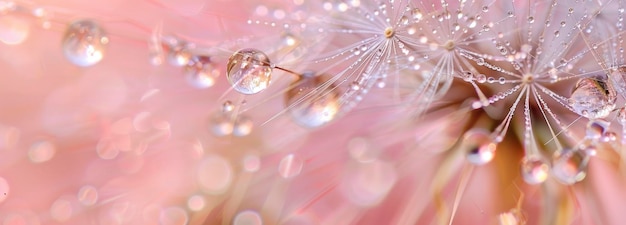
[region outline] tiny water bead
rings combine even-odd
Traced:
[[[591,140],[598,140],[604,136],[604,135],[608,130],[610,126],[610,122],[606,120],[602,119],[596,119],[588,122],[586,129],[586,131],[585,138]]]
[[[462,143],[462,148],[468,152],[466,157],[469,162],[475,165],[483,165],[489,163],[495,156],[496,144],[490,136],[489,132],[483,129],[478,128],[474,128],[467,131],[464,135]]]
[[[243,49],[236,52],[229,58],[227,66],[227,79],[231,84],[233,89],[243,94],[255,94],[264,90],[270,85],[272,69],[269,59],[266,54],[257,49],[247,48],[248,49]]]
[[[211,87],[215,84],[215,80],[219,75],[219,70],[215,68],[212,62],[208,56],[193,56],[190,61],[184,68],[187,80],[189,84],[197,88],[207,88]]]
[[[565,184],[571,185],[580,181],[584,179],[586,175],[587,168],[590,157],[587,151],[576,149],[565,148],[555,152],[552,164],[552,175],[559,181]]]
[[[603,77],[595,77],[593,78],[584,78],[578,81],[568,102],[572,109],[578,114],[584,117],[592,119],[599,118],[603,118],[609,115],[616,105],[617,95],[611,83],[607,82]]]
[[[248,135],[252,132],[254,125],[251,119],[244,115],[236,115],[231,111],[220,111],[214,113],[210,120],[210,128],[213,134],[219,137],[231,135],[239,137],[243,137]],[[226,107],[232,107],[230,106],[223,106]]]
[[[340,95],[336,87],[327,83],[329,81],[323,77],[325,76],[302,76],[301,78],[295,81],[290,85],[291,89],[286,92],[286,104],[291,115],[294,121],[300,125],[306,127],[313,128],[321,126],[333,120],[338,114],[340,106],[339,97]]]
[[[523,178],[526,183],[531,184],[539,184],[544,182],[548,177],[550,170],[548,163],[543,158],[536,156],[527,156],[522,159],[521,166],[521,173]]]
[[[76,65],[86,67],[91,66],[101,61],[104,56],[106,45],[108,44],[109,40],[102,28],[95,22],[91,20],[81,20],[71,23],[63,36],[62,45],[63,53],[69,61]]]

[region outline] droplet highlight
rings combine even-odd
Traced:
[[[79,66],[86,67],[91,66],[99,62],[103,59],[106,47],[109,41],[109,40],[104,31],[97,23],[91,20],[80,20],[70,24],[63,37],[62,46],[63,52],[67,59],[74,64]]]
[[[549,177],[550,167],[546,161],[540,157],[534,156],[528,157],[524,157],[521,163],[521,173],[523,178],[526,183],[534,185],[534,184],[538,184],[542,183]]]
[[[489,163],[495,156],[496,144],[490,136],[490,133],[483,129],[476,128],[466,131],[463,139],[462,148],[468,151],[466,157],[469,162],[475,165],[483,165]]]
[[[586,175],[587,168],[590,157],[587,153],[588,152],[575,149],[566,148],[555,152],[552,165],[552,173],[555,178],[562,183],[570,185],[578,182],[584,179]]]
[[[244,94],[255,94],[264,90],[269,86],[271,79],[271,74],[272,70],[269,59],[265,54],[259,50],[249,48],[247,49],[243,49],[236,52],[229,58],[227,66],[227,79],[231,84],[233,89],[238,92]]]
[[[215,68],[208,56],[194,56],[190,61],[184,68],[184,72],[187,80],[190,85],[197,88],[207,88],[211,87],[215,84],[215,80],[219,75],[219,70]]]
[[[305,127],[312,128],[319,127],[328,123],[337,117],[340,108],[339,93],[335,86],[328,84],[328,80],[321,76],[316,76],[310,77],[304,76],[291,84],[291,89],[286,94],[285,101],[291,116],[294,121],[298,124]]]
[[[616,105],[617,96],[613,86],[604,79],[600,77],[593,78],[584,78],[578,81],[568,102],[571,107],[577,114],[590,119],[603,118],[609,115]]]

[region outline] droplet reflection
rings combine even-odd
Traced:
[[[70,24],[63,38],[62,46],[63,52],[68,60],[76,65],[85,67],[93,65],[101,61],[104,56],[105,48],[109,41],[109,40],[102,28],[95,22],[91,20],[80,20]]]

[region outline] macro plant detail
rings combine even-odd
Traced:
[[[0,102],[7,110],[0,113],[0,203],[0,220],[5,224],[419,224],[618,224],[625,218],[619,210],[624,205],[626,124],[626,64],[624,56],[624,18],[626,2],[619,0],[543,0],[521,1],[460,0],[450,1],[374,0],[334,0],[322,1],[278,0],[231,3],[218,0],[190,0],[181,2],[166,0],[98,3],[0,0],[0,56],[3,70]]]

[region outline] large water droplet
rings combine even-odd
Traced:
[[[552,173],[555,178],[561,182],[565,184],[573,184],[582,180],[585,178],[587,166],[590,158],[586,151],[582,151],[577,149],[571,149],[567,148],[555,152],[552,165]]]
[[[67,59],[76,65],[85,67],[93,65],[101,61],[104,55],[105,48],[109,41],[109,40],[105,33],[98,24],[90,20],[79,20],[69,25],[69,26],[63,38],[62,45],[63,52]]]
[[[477,165],[483,165],[491,161],[495,157],[496,144],[490,136],[490,133],[483,129],[474,128],[470,130],[465,133],[464,138],[462,144],[463,148],[467,150],[467,160],[471,163]]]
[[[616,105],[617,95],[612,85],[606,82],[606,79],[599,77],[593,78],[584,78],[578,81],[570,98],[569,99],[569,104],[575,112],[582,116],[592,119],[599,118],[603,118],[609,115]]]
[[[531,184],[538,184],[542,183],[547,179],[549,174],[550,168],[545,160],[539,157],[524,157],[521,163],[521,173],[523,178],[526,183]]]
[[[233,88],[235,90],[243,94],[256,94],[266,89],[270,83],[272,70],[269,59],[263,52],[255,49],[243,49],[236,52],[229,58],[227,66],[227,77]]]
[[[291,85],[292,88],[286,93],[286,104],[293,119],[297,123],[302,126],[312,128],[321,126],[333,120],[337,116],[340,107],[339,98],[339,93],[335,87],[327,83],[327,79],[322,76],[303,76],[300,80],[294,81]]]
[[[209,57],[207,56],[197,56],[192,58],[190,62],[185,67],[185,73],[187,77],[187,81],[193,86],[199,88],[207,88],[213,86],[215,83],[215,79],[219,74],[219,70],[214,67]]]

